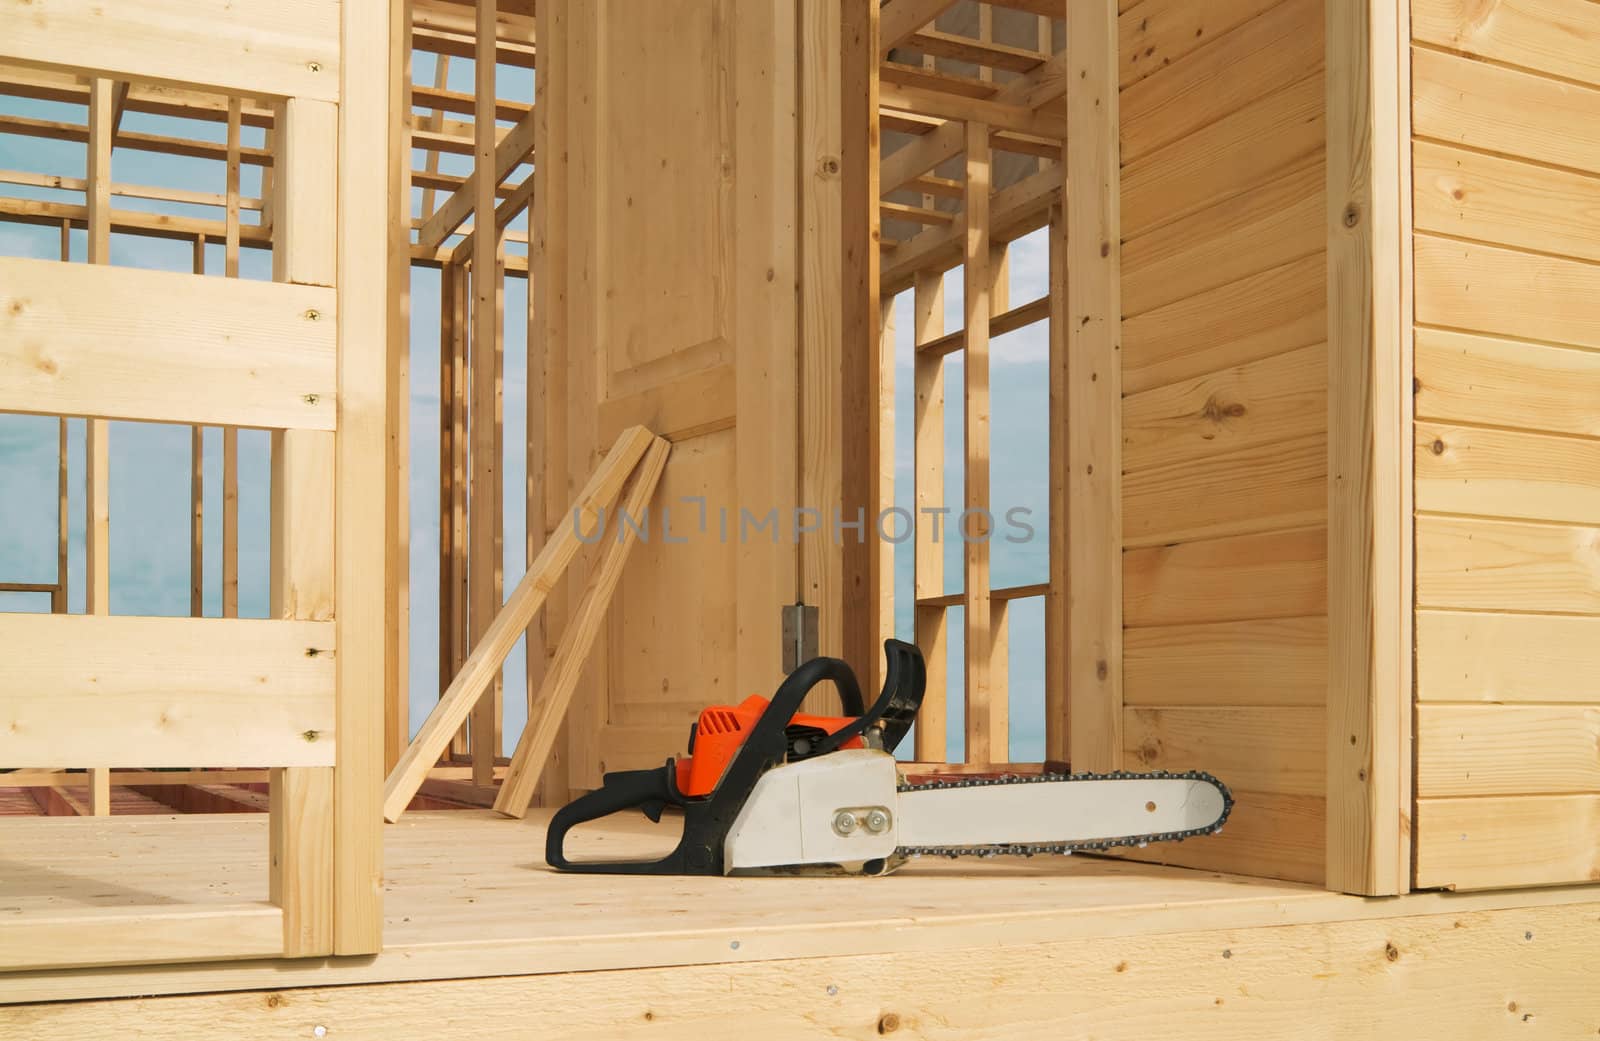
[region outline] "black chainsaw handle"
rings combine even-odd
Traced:
[[[703,798],[687,798],[678,791],[674,761],[669,760],[663,768],[606,773],[602,787],[579,798],[555,814],[547,830],[546,857],[548,865],[563,871],[612,874],[723,875],[723,849],[726,836],[761,774],[784,763],[787,749],[785,729],[811,689],[823,682],[832,682],[846,698],[852,688],[859,703],[859,689],[848,665],[837,658],[819,657],[808,661],[787,676],[733,758],[713,791]],[[563,852],[566,835],[575,826],[628,808],[642,808],[656,822],[668,804],[684,808],[682,839],[669,855],[654,861],[568,861]]]
[[[574,827],[627,809],[640,808],[653,821],[659,822],[666,805],[685,806],[686,800],[676,789],[674,764],[669,760],[664,767],[642,770],[610,772],[604,775],[602,786],[572,801],[553,816],[547,831],[546,858],[549,865],[561,870],[579,872],[636,873],[655,873],[679,855],[677,851],[658,862],[569,862],[563,852],[567,833]]]

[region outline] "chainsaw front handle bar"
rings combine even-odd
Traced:
[[[723,875],[723,847],[727,835],[760,775],[785,762],[787,751],[786,728],[811,690],[822,682],[833,682],[845,704],[862,704],[859,687],[851,668],[839,658],[819,657],[805,663],[787,676],[708,796],[688,799],[678,791],[674,761],[656,769],[611,772],[604,775],[602,787],[577,799],[555,814],[546,833],[547,864],[562,871],[593,873],[685,875]],[[568,861],[564,848],[567,834],[574,826],[636,807],[657,823],[667,805],[680,806],[684,812],[683,834],[677,846],[666,856],[654,861]],[[871,710],[861,718],[869,724],[882,718],[903,734],[920,702],[925,678],[920,653],[911,645],[891,640],[884,646],[889,659],[885,689]]]

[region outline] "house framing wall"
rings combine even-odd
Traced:
[[[268,900],[258,904],[130,907],[4,922],[7,967],[373,952],[380,946],[378,803],[382,731],[385,478],[388,289],[381,231],[387,224],[387,184],[375,156],[388,156],[388,7],[370,2],[244,12],[200,3],[180,30],[205,33],[205,41],[176,51],[149,9],[64,3],[43,14],[6,9],[7,88],[27,96],[86,103],[84,127],[13,120],[7,129],[87,141],[84,206],[9,204],[6,215],[63,227],[62,261],[4,260],[6,366],[0,400],[9,411],[87,418],[87,615],[66,615],[61,574],[51,591],[53,614],[6,616],[6,641],[17,653],[0,692],[10,724],[0,759],[24,768],[89,767],[90,813],[109,808],[109,767],[269,766]],[[187,423],[224,426],[223,619],[110,616],[108,420]],[[219,199],[166,192],[167,201],[201,202],[223,210],[223,221],[188,223],[119,217],[110,169],[123,112],[131,106],[224,121],[226,143],[205,149],[145,138],[135,145],[214,156],[226,163],[226,191]],[[238,619],[236,461],[239,426],[273,431],[271,618]],[[271,125],[275,147],[252,156],[275,174],[255,208],[272,216],[251,238],[273,249],[273,282],[240,281],[242,132],[247,104],[257,125]],[[111,233],[129,228],[196,241],[196,274],[172,274],[112,266]],[[204,237],[215,232],[224,245],[224,279],[203,278]],[[64,263],[73,224],[87,230],[87,265]],[[106,726],[85,732],[76,722],[91,715]],[[163,194],[123,188],[123,197]],[[343,41],[381,41],[377,50]]]

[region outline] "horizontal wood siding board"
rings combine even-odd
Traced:
[[[1419,234],[1414,238],[1416,319],[1425,324],[1600,349],[1600,275],[1600,265],[1504,248]]]
[[[1600,90],[1424,48],[1414,48],[1412,66],[1414,135],[1592,173],[1600,173]]]
[[[1123,462],[1125,473],[1180,463],[1197,463],[1241,449],[1267,447],[1326,432],[1327,354],[1325,343],[1242,364],[1124,397]]]
[[[1600,176],[1562,170],[1426,141],[1414,144],[1415,225],[1418,230],[1592,261],[1600,261]]]
[[[1451,425],[1421,419],[1416,423],[1415,480],[1417,510],[1582,524],[1600,524],[1600,440]]]
[[[1261,445],[1197,461],[1181,462],[1123,475],[1123,544],[1135,547],[1324,525],[1327,518],[1327,444],[1324,432],[1290,441]]]
[[[1194,706],[1190,707],[1130,707],[1123,710],[1124,760],[1127,769],[1183,771],[1205,769],[1232,787],[1253,791],[1321,796],[1326,782],[1323,708],[1239,707]]]
[[[1600,618],[1429,610],[1417,611],[1417,693],[1419,702],[1566,703],[1600,703]]]
[[[1600,705],[1452,705],[1422,704],[1417,713],[1417,796],[1422,797],[1600,793]]]
[[[1416,520],[1417,606],[1495,611],[1545,612],[1600,615],[1600,528],[1423,515]]]
[[[1590,0],[1469,0],[1411,0],[1411,22],[1413,39],[1453,50],[1600,87],[1600,7]]]
[[[0,258],[0,338],[7,346],[0,354],[0,410],[139,420],[332,430],[337,413],[335,292],[331,288],[15,258]]]
[[[1123,384],[1125,393],[1132,394],[1221,371],[1323,342],[1326,337],[1326,255],[1319,252],[1123,320]]]
[[[1417,802],[1416,884],[1421,888],[1481,889],[1568,883],[1575,881],[1600,881],[1600,795],[1534,795],[1484,798],[1421,799]]]
[[[20,767],[104,766],[131,767],[331,766],[334,760],[334,623],[328,622],[242,619],[0,614],[0,646],[7,647],[7,667],[0,671],[0,763]]]
[[[1305,617],[1326,612],[1327,535],[1324,528],[1293,531],[1258,534],[1130,550],[1124,553],[1124,621],[1130,627]]]
[[[270,3],[238,3],[231,0],[85,0],[0,0],[0,24],[7,28],[0,40],[0,59],[67,67],[77,71],[185,85],[201,85],[239,93],[338,101],[340,79],[340,5],[319,0],[276,0]]]
[[[1125,164],[1220,119],[1255,100],[1305,77],[1307,72],[1321,67],[1323,59],[1323,0],[1286,0],[1152,75],[1125,88],[1121,93],[1122,158]]]
[[[1208,126],[1175,141],[1128,165],[1122,172],[1122,228],[1127,240],[1247,191],[1303,165],[1315,164],[1324,147],[1326,135],[1324,120],[1324,82],[1319,69],[1298,82],[1266,96]]]
[[[1124,704],[1128,706],[1289,706],[1322,708],[1327,698],[1327,624],[1325,616],[1136,628],[1124,632]]]
[[[1124,88],[1179,61],[1192,52],[1208,46],[1242,24],[1273,8],[1281,0],[1144,0],[1125,7],[1119,19],[1120,58],[1119,81]]]
[[[1600,352],[1525,343],[1480,335],[1421,328],[1416,331],[1416,413],[1419,419],[1481,423],[1555,433],[1600,437]]]
[[[1320,158],[1255,189],[1233,197],[1124,244],[1123,314],[1134,316],[1320,252],[1326,248],[1323,208],[1324,168]]]

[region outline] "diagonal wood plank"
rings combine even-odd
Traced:
[[[462,667],[388,777],[385,787],[384,816],[391,824],[399,819],[433,765],[500,669],[507,654],[544,604],[575,554],[579,545],[578,528],[592,526],[601,511],[615,501],[628,477],[653,442],[659,440],[641,426],[624,431],[573,503],[573,522],[559,525]]]
[[[532,707],[494,806],[499,813],[518,818],[525,816],[568,709],[576,683],[602,625],[622,570],[636,540],[637,530],[617,518],[615,539],[589,581],[581,602],[548,669]],[[629,518],[643,517],[662,473],[671,445],[664,440],[656,439],[633,475],[622,506]]]

